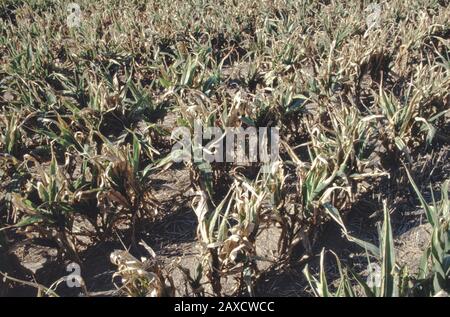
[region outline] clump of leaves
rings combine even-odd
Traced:
[[[175,295],[175,289],[174,284],[170,275],[163,267],[162,263],[160,263],[155,252],[142,240],[139,244],[145,247],[150,257],[150,258],[143,257],[139,260],[134,257],[126,250],[117,250],[111,253],[110,258],[112,263],[117,266],[117,271],[113,275],[113,280],[119,277],[121,286],[115,284],[118,289],[124,292],[131,297],[167,297]]]
[[[71,258],[80,262],[73,239],[73,229],[75,213],[71,203],[73,193],[68,188],[67,180],[58,165],[55,154],[52,149],[52,159],[47,170],[32,156],[26,155],[25,160],[34,163],[35,173],[40,176],[29,183],[29,191],[30,195],[37,194],[37,197],[24,197],[19,194],[14,194],[13,203],[16,213],[20,215],[21,219],[13,227],[26,227],[30,226],[45,237],[56,241],[60,246],[61,250],[66,251]]]
[[[449,225],[450,203],[448,196],[449,190],[449,181],[444,182],[441,188],[441,200],[437,203],[432,194],[433,205],[428,205],[407,169],[408,176],[429,222],[433,229],[430,243],[424,252],[421,260],[419,272],[415,274],[410,273],[407,268],[396,263],[394,241],[391,228],[389,211],[384,204],[384,223],[380,235],[380,246],[378,247],[370,243],[349,236],[340,218],[337,219],[348,238],[367,250],[381,266],[381,270],[377,276],[371,276],[376,281],[364,281],[363,277],[348,267],[342,265],[340,259],[335,255],[339,271],[339,283],[336,291],[331,291],[325,274],[324,259],[325,250],[322,250],[320,257],[319,280],[312,276],[307,265],[305,266],[304,273],[315,295],[323,297],[338,296],[353,297],[363,295],[370,297],[426,296],[442,296],[450,292],[450,253],[449,244],[450,234]]]

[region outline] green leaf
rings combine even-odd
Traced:
[[[390,220],[389,211],[385,203],[384,206],[384,219],[382,239],[382,245],[381,249],[382,253],[382,272],[381,295],[383,297],[390,297],[394,296],[394,277],[393,272],[395,265],[395,255],[394,244]]]
[[[434,228],[437,223],[437,216],[434,209],[429,205],[427,204],[418,187],[411,175],[409,169],[406,167],[405,169],[410,182],[414,189],[417,195],[423,209],[425,210],[427,219],[430,224],[431,224]]]
[[[328,290],[328,285],[325,272],[324,263],[324,254],[325,252],[323,248],[320,257],[320,282],[319,293],[321,297],[330,297],[329,288]]]
[[[50,198],[48,193],[42,182],[39,182],[37,185],[38,195],[39,193],[39,198],[44,202],[48,202]]]
[[[228,225],[228,219],[229,211],[230,211],[233,200],[234,199],[230,198],[227,208],[223,216],[222,222],[220,224],[218,232],[217,239],[220,242],[225,241],[227,232],[228,230],[227,223]],[[231,197],[233,197],[234,193],[233,193]]]
[[[16,225],[15,223],[15,227],[22,227],[31,225],[37,223],[42,222],[44,219],[45,218],[40,215],[32,215],[34,216],[30,216],[22,218]]]
[[[424,252],[421,257],[420,261],[419,270],[419,279],[425,279],[429,272],[428,261],[429,258],[431,254],[431,249],[429,246]]]
[[[303,274],[304,274],[309,284],[315,295],[316,296],[320,296],[320,295],[318,287],[319,283],[315,277],[310,274],[308,264],[306,264],[303,270]]]
[[[337,295],[341,297],[355,297],[355,293],[354,292],[351,284],[349,280],[348,274],[344,271],[342,267],[341,262],[337,254],[331,251],[332,253],[335,257],[340,277],[340,283],[338,288]]]
[[[241,121],[245,123],[250,126],[254,126],[252,127],[256,126],[255,122],[249,118],[247,117],[243,117],[245,116],[241,117]]]
[[[345,226],[338,210],[333,206],[329,203],[328,202],[323,204],[327,213],[333,220],[337,222],[342,229],[345,235],[349,235]]]
[[[52,147],[52,157],[50,167],[50,175],[55,176],[57,172],[57,163],[56,158]]]
[[[171,81],[165,78],[161,77],[159,78],[159,82],[163,88],[168,89],[172,86],[172,83],[170,82]]]
[[[219,218],[220,213],[222,210],[229,196],[232,195],[233,187],[228,191],[228,192],[226,196],[225,197],[215,209],[214,212],[211,217],[208,224],[209,228],[208,233],[210,241],[213,241],[215,228],[216,228],[216,224]],[[222,228],[225,226],[227,219],[228,212],[230,208],[230,205],[232,201],[232,199],[230,199],[226,212],[222,221],[217,239],[217,241],[221,242],[224,240],[220,240],[226,238],[224,230],[226,229]]]
[[[352,276],[363,289],[366,296],[369,297],[375,297],[375,295],[371,289],[363,279],[357,274],[352,270],[350,268],[349,271]]]
[[[368,251],[374,256],[377,258],[380,258],[380,249],[372,243],[361,240],[350,235],[346,235],[348,240],[357,244],[363,248]]]
[[[135,134],[133,134],[133,163],[132,161],[133,166],[133,170],[135,174],[139,171],[139,167],[140,157],[141,146],[139,141]]]
[[[398,137],[394,137],[396,138],[394,140],[397,147],[400,151],[404,151],[406,149],[406,145],[402,138]]]

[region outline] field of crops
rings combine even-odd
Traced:
[[[337,1],[291,0],[96,0],[0,0],[0,296],[386,296],[446,296],[450,290],[450,3],[446,0]],[[254,144],[250,133],[243,136],[244,153],[236,150],[232,131],[259,131],[267,131],[265,142]],[[229,159],[212,140],[211,130],[219,142],[225,141],[237,154]],[[182,143],[196,137],[203,128],[199,143]],[[260,153],[267,144],[270,160]]]

